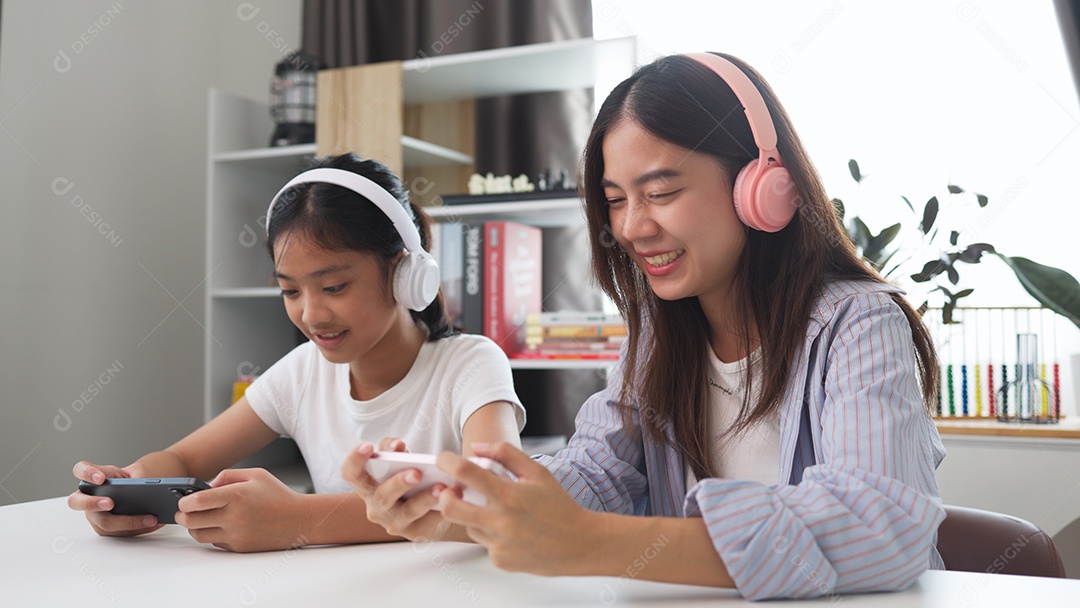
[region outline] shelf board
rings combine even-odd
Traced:
[[[574,225],[584,223],[582,204],[578,198],[565,198],[509,202],[428,206],[423,208],[429,216],[440,221],[485,221],[497,219],[508,219],[542,227]]]
[[[273,287],[250,287],[248,288],[220,288],[211,290],[211,297],[223,299],[229,298],[233,299],[238,298],[281,298],[281,288]]]
[[[316,144],[303,144],[301,145],[240,150],[217,153],[213,158],[215,162],[222,163],[248,164],[254,166],[264,166],[269,169],[282,169],[285,174],[295,173],[297,162],[316,156]],[[473,164],[473,157],[461,152],[408,136],[402,136],[401,141],[405,167],[425,167],[457,164],[468,165]]]
[[[413,59],[402,62],[405,104],[412,104],[461,99],[543,92],[592,87],[615,74],[621,79],[630,75],[634,67],[636,52],[635,38],[628,37],[603,40],[587,38]]]
[[[935,418],[935,423],[940,434],[947,435],[975,435],[1005,437],[1024,437],[1036,439],[1055,438],[1080,439],[1080,419],[1073,417],[1062,417],[1061,421],[1055,424],[1007,423],[991,418],[970,416],[972,417],[941,417]]]
[[[295,175],[298,171],[306,166],[308,160],[316,155],[316,144],[303,144],[301,145],[238,150],[218,153],[213,156],[213,162],[234,167],[240,167],[288,176]]]
[[[547,370],[588,369],[605,369],[613,366],[619,361],[613,360],[583,359],[585,360],[563,359],[550,360],[546,359],[521,359],[509,358],[511,369],[519,369],[526,370],[530,369]]]
[[[457,164],[466,165],[473,165],[473,157],[458,151],[408,136],[401,136],[401,143],[403,150],[403,159],[405,167],[424,167]]]
[[[300,158],[316,154],[316,143],[289,146],[271,147],[223,152],[214,155],[214,161],[219,162],[233,162],[254,161],[278,158]]]

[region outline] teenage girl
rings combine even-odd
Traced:
[[[309,338],[271,367],[247,389],[245,396],[213,420],[163,451],[150,453],[123,468],[80,462],[73,467],[76,478],[98,484],[111,477],[191,477],[211,479],[213,488],[181,498],[176,519],[198,541],[239,552],[271,550],[307,545],[384,541],[396,538],[366,519],[364,503],[339,474],[345,455],[361,441],[388,449],[471,454],[471,443],[504,442],[520,446],[518,434],[524,423],[524,411],[514,391],[508,361],[498,346],[484,337],[454,333],[448,323],[438,291],[438,269],[429,253],[429,218],[409,200],[398,179],[382,164],[350,154],[322,159],[288,183],[272,201],[267,217],[268,247],[289,319]],[[226,469],[284,434],[295,439],[311,475],[317,494],[297,494],[263,469]],[[94,530],[105,536],[134,536],[161,528],[153,516],[110,515],[112,500],[74,492],[68,501],[71,508],[84,511]]]
[[[464,526],[469,537],[487,547],[494,563],[504,569],[550,575],[603,575],[737,588],[744,597],[756,599],[903,589],[928,568],[943,567],[934,542],[944,514],[933,472],[945,454],[928,410],[936,398],[937,360],[929,334],[910,304],[857,256],[785,111],[761,76],[737,58],[718,54],[670,55],[644,67],[614,89],[601,108],[584,152],[582,182],[596,278],[629,323],[628,340],[606,388],[583,404],[570,445],[554,457],[528,458],[512,445],[474,446],[475,453],[496,459],[517,476],[517,482],[500,479],[454,454],[440,454],[439,467],[488,497],[485,508],[463,502],[457,490],[416,497],[394,509],[402,487],[379,487],[382,505],[400,519],[437,503],[445,520]],[[345,467],[362,467],[365,456],[354,452]]]

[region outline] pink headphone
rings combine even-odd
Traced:
[[[741,221],[751,228],[767,232],[775,232],[785,227],[791,220],[796,210],[797,195],[791,177],[776,149],[777,141],[776,131],[767,106],[759,91],[746,74],[737,66],[725,58],[708,53],[691,53],[686,56],[709,68],[724,80],[735,94],[745,111],[755,142],[759,149],[759,158],[750,162],[738,174],[734,182],[733,199],[736,212]]]

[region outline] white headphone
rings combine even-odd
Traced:
[[[334,168],[314,168],[299,174],[283,186],[272,199],[266,215],[266,225],[268,234],[273,209],[282,194],[297,185],[307,183],[326,183],[344,187],[363,197],[382,210],[391,221],[404,242],[406,252],[395,268],[393,282],[394,300],[411,310],[422,311],[433,302],[438,292],[441,280],[437,263],[430,254],[423,249],[419,233],[400,202],[382,187],[369,179],[353,172]]]

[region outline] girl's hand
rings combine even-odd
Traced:
[[[589,551],[595,547],[589,533],[599,529],[598,515],[581,507],[570,498],[564,489],[547,469],[516,448],[506,443],[493,445],[473,444],[474,455],[496,460],[517,477],[517,482],[502,478],[453,453],[443,451],[438,458],[438,467],[487,498],[487,506],[479,507],[462,501],[460,490],[452,488],[442,493],[439,502],[443,518],[465,527],[468,536],[488,549],[491,562],[500,569],[546,575],[563,575],[583,573],[589,560]]]
[[[428,541],[445,540],[452,525],[445,520],[439,512],[431,510],[438,504],[438,496],[446,487],[442,484],[435,484],[429,492],[422,492],[407,499],[402,499],[405,493],[422,481],[420,471],[410,469],[399,473],[379,484],[367,474],[364,467],[375,450],[371,443],[363,443],[349,453],[342,467],[342,476],[354,487],[366,506],[368,520],[383,527],[387,533],[414,541],[419,540]],[[404,442],[395,438],[385,438],[380,443],[380,451],[407,451]]]
[[[107,497],[92,496],[77,490],[68,496],[68,505],[71,509],[85,512],[85,516],[96,533],[103,536],[129,537],[148,533],[161,528],[165,524],[159,524],[153,515],[115,515],[108,512],[114,507],[113,500]],[[135,478],[144,476],[141,465],[135,464],[123,468],[110,465],[97,465],[81,460],[73,467],[73,474],[78,480],[101,485],[107,478]]]
[[[212,488],[184,496],[179,502],[180,511],[176,516],[176,522],[188,529],[191,536],[197,541],[235,552],[253,552],[288,549],[308,544],[305,535],[311,522],[305,509],[304,496],[292,490],[263,468],[233,469],[223,471],[211,482]]]

